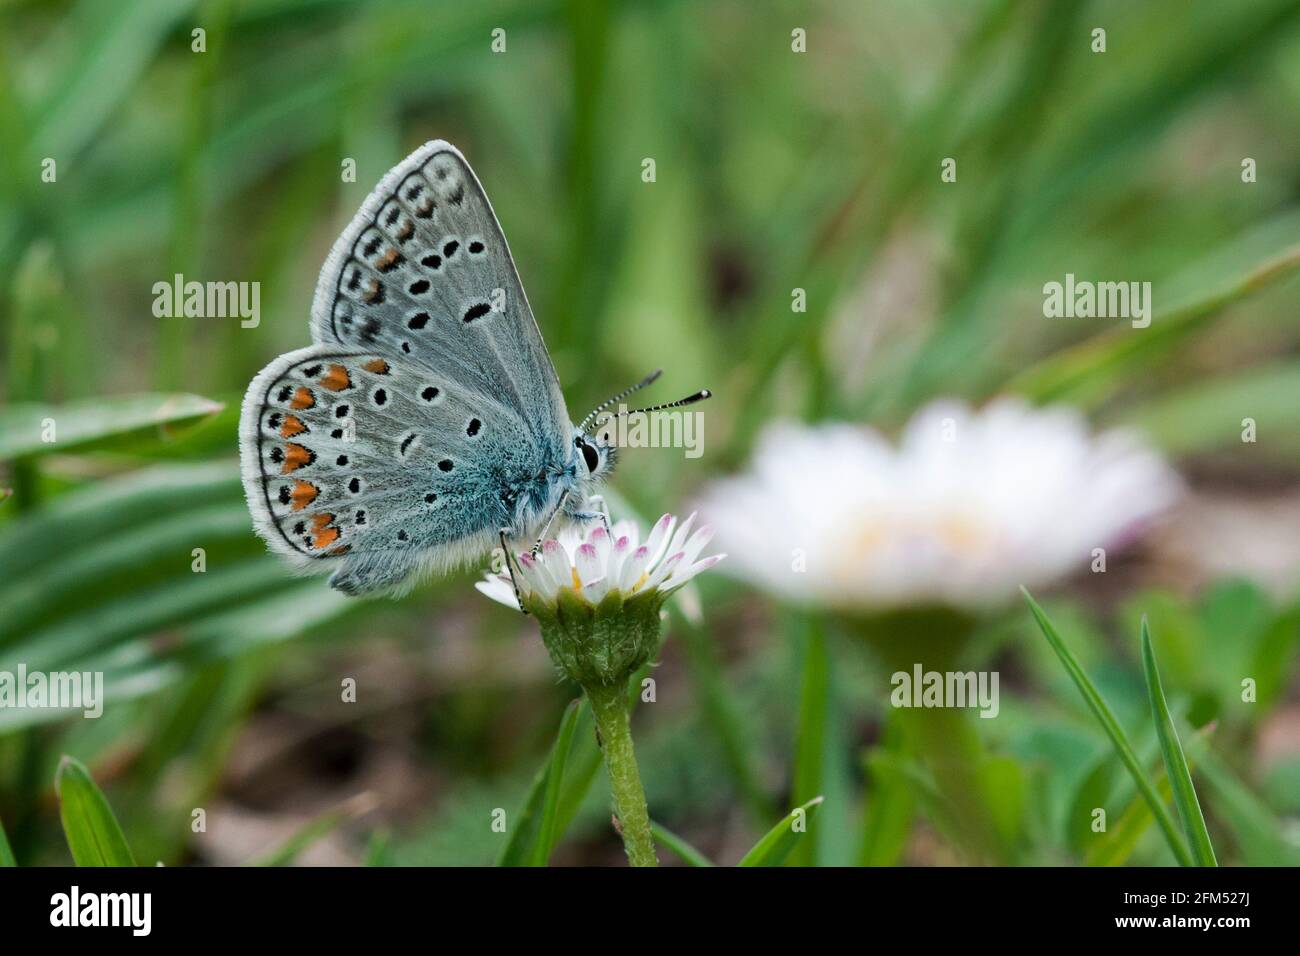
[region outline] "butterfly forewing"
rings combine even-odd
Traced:
[[[473,389],[500,396],[505,403],[521,411],[535,439],[548,443],[568,435],[569,421],[555,372],[528,304],[505,239],[480,183],[460,153],[448,144],[437,141],[420,148],[386,176],[339,239],[323,269],[313,306],[312,339],[410,358]]]

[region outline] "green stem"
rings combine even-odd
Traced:
[[[634,753],[629,720],[629,703],[625,684],[616,683],[612,685],[592,685],[585,688],[592,708],[604,760],[609,777],[618,824],[629,862],[632,866],[653,867],[658,865],[645,798]]]
[[[896,722],[909,746],[928,767],[941,796],[945,800],[957,840],[978,863],[1008,863],[1008,848],[1003,845],[980,771],[988,757],[967,713],[955,708],[933,708],[899,708],[891,711],[890,720]],[[873,621],[860,622],[868,644],[888,675],[897,672],[911,673],[918,663],[923,672],[934,671],[944,673],[956,670],[973,625],[972,619],[958,612],[937,608],[887,614]]]

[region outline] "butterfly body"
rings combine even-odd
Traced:
[[[331,570],[331,585],[355,594],[397,589],[422,571],[443,571],[479,558],[505,538],[529,543],[551,520],[586,520],[591,486],[612,468],[613,453],[570,422],[556,376],[498,222],[473,171],[455,148],[440,141],[425,144],[385,176],[337,241],[322,270],[312,308],[311,346],[277,357],[252,381],[242,407],[240,441],[243,480],[255,528],[271,547],[304,570]]]

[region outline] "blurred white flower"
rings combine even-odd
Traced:
[[[1163,460],[1129,433],[1113,432],[1092,436],[1081,414],[1066,408],[1035,409],[1019,400],[1001,399],[978,411],[951,400],[936,401],[913,416],[895,448],[874,431],[844,424],[813,426],[785,423],[772,426],[761,437],[750,473],[713,484],[700,506],[732,557],[731,572],[789,600],[848,609],[892,608],[925,604],[979,607],[1006,601],[1023,585],[1033,587],[1090,564],[1096,548],[1121,548],[1177,497],[1181,482]]]
[[[584,538],[580,530],[572,526],[562,531],[557,539],[546,540],[536,557],[528,553],[518,554],[517,581],[527,604],[532,598],[555,603],[562,589],[567,589],[591,604],[599,604],[611,591],[618,590],[625,598],[655,592],[665,598],[704,570],[711,568],[726,556],[720,554],[697,560],[713,536],[713,528],[705,526],[691,533],[696,515],[692,514],[678,528],[676,517],[665,513],[654,526],[645,544],[639,544],[639,532],[633,521],[618,521],[608,533],[600,524],[588,531]],[[517,610],[518,606],[508,572],[503,569],[475,585],[484,595]]]

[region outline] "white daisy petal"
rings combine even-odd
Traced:
[[[610,589],[609,579],[603,576],[585,584],[582,589],[582,594],[587,600],[593,604],[598,604],[606,595]]]
[[[577,550],[574,564],[580,587],[603,576],[604,568],[599,559],[597,549],[592,544],[583,543]]]
[[[491,574],[484,580],[475,583],[476,589],[489,598],[515,610],[519,607],[513,588],[507,580]]]
[[[629,536],[623,535],[617,539],[611,548],[608,561],[607,575],[613,583],[621,580],[621,572],[624,564],[634,548],[633,542]]]
[[[692,511],[692,514],[677,528],[665,550],[665,554],[675,554],[681,551],[695,520],[697,513]]]
[[[618,586],[626,593],[639,584],[649,563],[649,547],[644,545],[639,547],[628,557],[621,572]]]
[[[569,571],[570,564],[568,555],[558,541],[550,540],[544,542],[539,555],[540,576],[545,580],[552,595],[561,587],[568,586],[571,582]]]
[[[670,583],[672,589],[679,588],[700,573],[713,567],[726,557],[725,553],[711,556],[691,564],[683,570],[673,574]]]
[[[645,546],[650,557],[650,563],[653,564],[660,560],[665,552],[664,550],[676,523],[676,517],[670,514],[664,514],[656,523],[647,540]]]
[[[681,548],[685,556],[684,561],[688,564],[693,563],[703,549],[712,539],[714,535],[714,528],[710,525],[704,525],[687,538]]]
[[[588,537],[588,543],[596,549],[598,562],[603,566],[607,563],[612,545],[609,534],[602,526],[598,526],[591,531]]]
[[[645,588],[657,588],[678,567],[682,564],[684,552],[678,551],[670,556],[653,571],[646,583]]]

